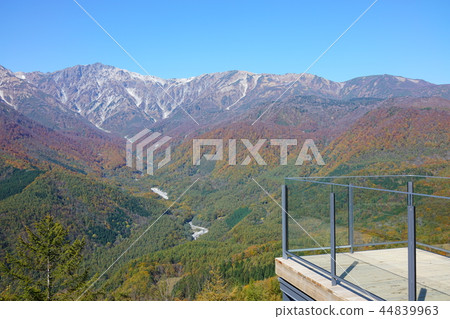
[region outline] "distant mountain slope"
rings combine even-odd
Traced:
[[[410,96],[413,97],[426,97],[437,96],[449,99],[450,97],[450,84],[440,85],[436,85],[422,80],[405,78],[400,76],[386,75],[379,75],[360,77],[344,82],[344,85],[339,93],[340,98],[345,98],[343,99],[368,97],[386,99],[386,98]]]
[[[319,124],[319,128],[306,132],[304,125],[285,125],[262,122],[252,126],[250,122],[223,123],[202,134],[189,136],[180,144],[173,148],[172,161],[158,172],[156,177],[169,193],[186,185],[183,181],[193,176],[201,176],[212,182],[205,182],[204,189],[208,196],[197,198],[195,205],[205,220],[210,221],[215,218],[209,214],[216,214],[220,211],[226,211],[225,207],[231,207],[224,215],[242,206],[249,206],[255,202],[252,176],[258,180],[265,178],[271,185],[280,185],[284,176],[330,175],[357,175],[361,172],[379,174],[394,172],[401,174],[408,173],[447,174],[445,170],[450,158],[450,132],[447,127],[450,122],[450,101],[442,98],[396,98],[377,102],[356,118],[341,120],[339,130],[333,128],[334,123],[329,114],[321,124],[320,118],[315,119]],[[215,139],[224,139],[224,159],[217,161],[202,160],[201,165],[192,165],[192,138]],[[313,138],[326,164],[319,167],[314,160],[301,166],[293,165],[306,138]],[[240,139],[249,139],[253,145],[260,139],[267,140],[258,152],[268,165],[256,165],[253,157],[249,165],[241,165],[245,158],[250,155]],[[288,166],[280,165],[280,148],[269,144],[270,138],[282,138],[297,139],[298,145],[288,147]],[[236,165],[229,165],[229,139],[235,139],[237,148]],[[285,113],[288,120],[292,120],[291,107],[287,110],[277,110]],[[203,153],[214,153],[214,147],[204,147]],[[273,117],[281,113],[274,112]]]
[[[123,148],[119,140],[105,135],[93,129],[88,129],[84,132],[62,131],[51,129],[25,116],[4,103],[0,101],[0,156],[6,156],[13,165],[17,161],[44,169],[53,166],[64,167],[76,171],[98,171],[104,168],[112,168],[123,164]]]
[[[250,109],[254,110],[260,106],[269,104],[278,98],[300,76],[296,74],[275,75],[269,74],[255,74],[243,71],[231,71],[219,73],[207,74],[187,79],[172,79],[166,80],[151,76],[146,76],[98,63],[97,64],[73,67],[51,73],[34,72],[30,73],[16,73],[17,77],[35,86],[71,110],[80,114],[99,127],[126,135],[165,119],[175,121],[177,127],[195,124],[183,111],[188,112],[202,125],[242,116]],[[421,80],[407,79],[399,76],[381,75],[356,78],[345,82],[335,82],[306,73],[290,88],[288,93],[279,102],[283,103],[289,98],[301,96],[316,96],[320,98],[339,100],[346,100],[358,98],[375,98],[382,99],[405,96],[423,97],[438,96],[450,99],[450,85],[437,85]],[[263,111],[253,112],[253,120]]]
[[[80,133],[87,131],[95,131],[93,125],[80,115],[68,109],[67,106],[51,95],[41,90],[34,85],[16,76],[8,70],[0,66],[0,101],[17,111],[35,121],[49,128],[69,131],[74,130]]]
[[[383,102],[380,107],[368,113],[328,146],[324,153],[328,161],[327,166],[322,170],[322,174],[344,175],[358,168],[368,168],[372,165],[373,172],[387,171],[390,163],[402,164],[405,169],[433,168],[435,174],[446,167],[450,158],[450,133],[449,129],[450,117],[450,101],[442,98],[403,98]]]

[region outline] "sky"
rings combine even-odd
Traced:
[[[304,0],[250,1],[218,0],[160,1],[77,0],[149,74],[164,78],[185,78],[206,73],[241,70],[257,73],[302,73],[372,4],[375,0]],[[307,72],[335,81],[345,81],[355,77],[379,74],[389,74],[422,79],[439,84],[450,84],[450,1],[380,0]],[[144,74],[146,73],[72,0],[36,1],[2,1],[0,3],[0,64],[13,71],[35,71],[50,72],[81,64],[101,63]]]

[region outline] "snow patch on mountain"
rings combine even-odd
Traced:
[[[178,84],[186,84],[196,79],[198,77],[191,77],[189,78],[184,78],[172,79]]]
[[[96,124],[95,125],[96,127],[101,130],[107,133],[111,133],[111,131],[109,131],[101,127],[100,125]]]
[[[173,112],[166,110],[164,110],[162,116],[163,119],[165,119]]]
[[[22,72],[16,72],[15,75],[16,76],[20,79],[24,80],[26,79],[26,75]]]
[[[4,95],[4,91],[2,90],[0,90],[0,98],[7,104],[12,107],[16,110],[18,109],[18,107],[9,102],[8,101],[5,97]]]
[[[61,101],[62,103],[66,103],[68,100],[67,94],[66,93],[63,87],[61,90],[62,97]]]
[[[262,75],[253,75],[245,74],[239,81],[239,88],[242,95],[233,103],[227,107],[226,106],[226,110],[229,110],[240,101],[245,97],[246,97],[249,92],[255,88],[259,79]]]
[[[127,93],[132,96],[135,101],[136,101],[136,105],[139,106],[142,102],[142,98],[137,95],[136,90],[135,88],[128,88],[130,87],[126,88]]]

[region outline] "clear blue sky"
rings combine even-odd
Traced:
[[[194,76],[206,73],[239,69],[259,73],[302,73],[374,0],[312,0],[204,1],[151,1],[77,0],[147,69],[150,74],[165,78]],[[384,73],[422,79],[435,83],[450,83],[450,1],[379,0],[372,8],[309,72],[336,81],[343,81],[354,77]],[[71,0],[37,1],[1,0],[0,5],[0,64],[14,71],[53,71],[75,65],[99,62],[140,73],[144,72]]]

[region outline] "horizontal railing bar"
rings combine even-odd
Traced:
[[[420,193],[411,193],[403,191],[399,191],[383,189],[374,188],[361,186],[352,185],[351,187],[353,188],[379,191],[386,192],[401,194],[409,195],[413,195],[427,197],[446,199],[450,199],[450,197],[441,196],[424,194]],[[303,180],[291,178],[288,179],[290,179],[302,182],[314,183],[319,184],[338,186],[346,187],[350,187],[350,185],[344,184],[340,184],[328,182],[323,182],[308,180]]]
[[[295,179],[299,178],[304,179],[323,179],[332,178],[336,179],[341,178],[373,178],[394,177],[414,177],[425,178],[446,179],[450,179],[450,177],[437,176],[419,175],[368,175],[366,176],[313,176],[293,177],[288,177],[285,179]]]
[[[337,276],[336,279],[340,282],[338,283],[343,283],[358,291],[371,297],[377,300],[383,301],[386,300],[368,291],[363,288],[352,283],[344,279]],[[306,260],[300,257],[287,252],[287,254],[291,256],[293,260],[301,264],[307,265],[321,272],[325,275],[330,277],[331,279],[331,273],[326,270],[325,269]]]
[[[299,252],[308,251],[325,250],[330,249],[332,248],[328,246],[328,247],[317,248],[313,248],[297,249],[287,250],[290,252]],[[345,245],[341,246],[336,246],[337,249],[342,248],[350,248],[350,245]]]
[[[354,244],[353,247],[362,247],[375,246],[382,245],[401,244],[405,244],[408,242],[406,241],[395,241],[393,242],[388,242],[374,243],[358,244]],[[320,251],[325,249],[331,249],[331,247],[327,246],[329,247],[315,248],[293,249],[287,251],[290,252],[297,252],[316,251]],[[340,246],[336,246],[337,249],[348,248],[352,247],[349,245],[344,245]]]
[[[416,244],[422,246],[432,249],[444,252],[450,254],[450,251],[443,248],[436,247],[431,245],[425,244],[420,242],[416,242]]]
[[[310,266],[323,273],[328,276],[331,276],[330,272],[329,272],[323,268],[311,262],[306,260],[299,256],[293,254],[288,251],[287,250],[287,254],[295,258],[293,259],[298,259]]]
[[[352,246],[357,247],[375,246],[382,245],[399,244],[404,244],[408,242],[406,241],[396,241],[392,242],[387,242],[375,243],[359,244],[355,244]]]

